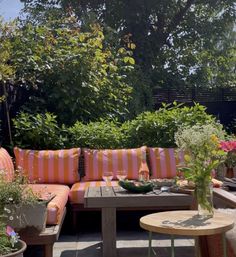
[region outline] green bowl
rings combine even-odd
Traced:
[[[152,191],[154,186],[153,183],[149,182],[137,182],[126,180],[122,181],[120,181],[118,182],[120,186],[130,192],[135,193],[146,193]]]

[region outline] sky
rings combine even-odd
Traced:
[[[19,1],[21,0],[0,0],[0,16],[3,16],[4,20],[7,21],[8,21],[17,17],[18,16],[20,11],[23,6],[23,4]]]

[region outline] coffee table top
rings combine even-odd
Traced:
[[[197,211],[187,211],[189,210],[184,211],[175,211],[161,212],[148,215],[145,216],[140,219],[140,226],[146,230],[159,233],[179,235],[193,236],[210,235],[221,233],[223,233],[229,230],[234,227],[234,219],[231,215],[215,211],[213,218],[203,219],[199,219],[199,216],[197,215]]]
[[[166,192],[161,193],[157,191],[145,193],[131,193],[122,188],[118,186],[112,187],[87,187],[84,198],[84,206],[88,208],[92,208],[115,207],[113,208],[122,207],[168,207],[172,209],[178,208],[178,209],[182,208],[186,209],[190,207],[193,201],[193,196],[189,194],[178,193]]]

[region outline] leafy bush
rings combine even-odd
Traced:
[[[83,147],[107,149],[128,147],[129,148],[138,147],[144,145],[150,146],[171,147],[175,147],[174,135],[180,127],[185,126],[202,125],[212,123],[217,124],[214,117],[206,113],[206,107],[199,104],[189,107],[174,103],[173,105],[166,105],[154,112],[143,112],[134,119],[121,124],[115,121],[103,120],[86,124],[77,121],[71,128],[59,127],[56,120],[56,116],[49,113],[33,115],[25,113],[21,113],[14,119],[15,133],[15,143],[19,146],[24,148],[39,149],[56,149],[66,147]]]
[[[68,146],[75,146],[92,148],[97,149],[104,149],[121,148],[122,146],[122,134],[119,126],[115,122],[106,120],[102,120],[98,122],[91,122],[87,124],[84,124],[78,121],[70,128],[69,129],[69,133],[71,138],[70,141],[70,145]]]
[[[16,69],[15,74],[10,77],[15,85],[18,84],[26,88],[37,88],[37,93],[38,101],[42,101],[45,109],[56,114],[61,122],[72,125],[75,121],[80,120],[85,122],[97,120],[102,117],[105,118],[116,117],[123,118],[127,113],[128,104],[131,98],[132,89],[128,83],[128,74],[133,68],[135,62],[132,56],[132,50],[124,47],[118,48],[118,42],[115,46],[106,42],[102,27],[97,24],[92,24],[84,31],[82,31],[76,19],[70,17],[63,19],[54,19],[49,21],[44,24],[32,24],[28,22],[23,25],[17,23],[11,38],[6,37],[9,41],[11,51],[8,55],[7,61]],[[26,106],[36,107],[30,98]]]
[[[163,107],[158,110],[154,112],[144,112],[137,116],[134,120],[126,122],[122,125],[122,130],[124,134],[124,138],[126,147],[138,147],[142,145],[152,146],[169,147],[175,147],[174,135],[178,128],[182,126],[192,126],[198,124],[214,123],[216,118],[206,113],[206,107],[196,103],[193,107],[182,106],[181,104],[173,103],[173,105],[167,105],[163,104]]]
[[[53,149],[64,148],[64,142],[66,139],[65,128],[60,128],[57,123],[55,115],[49,113],[41,114],[37,114],[35,115],[22,112],[17,115],[15,119],[13,119],[14,131],[15,129],[14,137],[14,141],[15,145],[23,148],[38,149]]]

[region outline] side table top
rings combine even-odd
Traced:
[[[204,219],[200,219],[196,211],[184,211],[175,211],[161,212],[148,215],[145,216],[140,219],[140,225],[144,230],[160,233],[166,234],[181,235],[192,236],[211,235],[226,232],[234,227],[234,220],[232,216],[228,214],[222,213],[215,211],[213,218]]]

